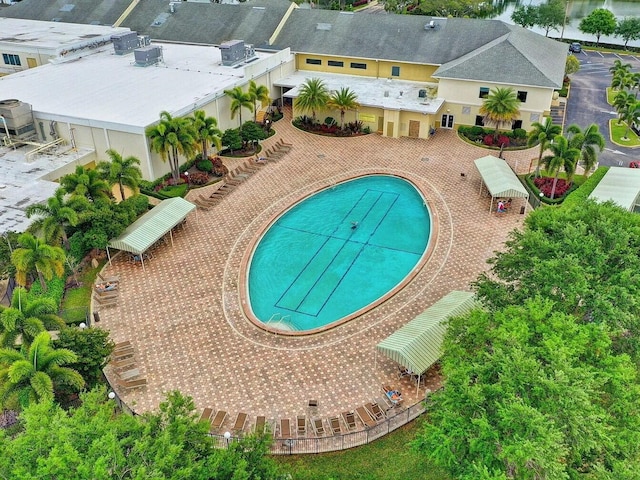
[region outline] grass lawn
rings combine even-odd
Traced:
[[[165,196],[174,198],[175,197],[184,197],[186,194],[188,188],[188,184],[179,184],[181,185],[168,186],[157,192]]]
[[[623,123],[619,125],[617,119],[611,119],[609,122],[611,137],[612,142],[619,145],[627,147],[636,147],[640,146],[640,138],[630,129],[627,130],[627,124]],[[628,139],[622,139],[626,131]]]
[[[82,272],[77,275],[80,287],[69,289],[62,301],[61,306],[61,311],[65,311],[64,318],[67,324],[75,324],[86,321],[85,314],[90,304],[92,290],[97,274],[104,265],[106,261],[102,261],[97,268],[92,268],[90,264],[86,266]]]
[[[275,458],[284,473],[290,473],[292,480],[428,480],[446,480],[450,478],[443,472],[432,465],[422,456],[411,450],[408,443],[414,439],[419,430],[418,425],[421,421],[415,421],[368,445],[344,451],[313,455],[275,456]]]

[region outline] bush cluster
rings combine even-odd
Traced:
[[[519,128],[512,130],[500,131],[497,139],[495,129],[485,128],[481,126],[465,126],[463,125],[458,127],[458,133],[465,138],[472,142],[478,143],[482,143],[488,146],[493,146],[499,148],[501,144],[505,143],[505,148],[510,147],[522,147],[527,145],[527,134],[526,130]]]
[[[210,173],[213,171],[213,166],[212,162],[208,159],[203,159],[205,160],[201,160],[196,163],[196,167],[199,171],[203,172]]]
[[[545,197],[550,198],[553,190],[554,178],[550,177],[539,177],[534,180],[534,185],[543,193]],[[557,179],[556,186],[554,194],[554,199],[563,197],[571,187],[573,185],[564,179]]]
[[[190,183],[193,185],[205,185],[210,182],[209,181],[209,174],[205,172],[195,172],[190,175]]]
[[[292,122],[294,126],[302,130],[323,135],[345,137],[357,135],[367,134],[371,133],[371,129],[367,126],[363,126],[363,121],[348,122],[342,130],[332,117],[326,117],[324,123],[315,122],[312,117],[304,115],[296,118]]]

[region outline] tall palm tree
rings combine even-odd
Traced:
[[[545,156],[542,160],[547,170],[554,175],[554,180],[551,193],[551,199],[554,198],[558,177],[561,169],[563,169],[567,175],[567,180],[570,181],[575,171],[575,167],[581,152],[579,149],[572,147],[567,139],[561,135],[557,135],[552,143],[548,144],[548,148],[551,152],[551,155]]]
[[[56,246],[62,240],[64,247],[68,249],[68,239],[66,231],[66,226],[77,226],[79,219],[77,210],[81,208],[80,203],[86,208],[88,202],[81,202],[80,197],[75,198],[65,199],[65,192],[63,188],[58,188],[52,197],[48,198],[46,204],[33,204],[27,207],[26,212],[27,217],[30,218],[35,215],[39,217],[32,223],[32,228],[37,232],[41,231],[46,242]]]
[[[510,127],[513,122],[521,115],[519,110],[521,102],[517,97],[516,91],[513,88],[503,87],[499,87],[490,91],[479,110],[481,115],[483,115],[483,121],[485,125],[491,126],[495,125],[496,135],[501,127]]]
[[[561,126],[553,124],[553,119],[550,117],[546,117],[544,123],[536,122],[532,123],[532,130],[529,132],[527,144],[529,147],[534,146],[536,142],[539,143],[539,154],[535,176],[539,178],[540,167],[542,156],[548,145],[555,137],[555,136],[560,134],[562,130]],[[528,171],[529,173],[532,167],[533,159],[531,159]]]
[[[322,80],[318,78],[307,79],[302,86],[298,95],[293,104],[298,108],[304,111],[312,111],[312,118],[315,124],[316,118],[316,111],[325,107],[328,102],[330,97],[328,89]]]
[[[599,131],[599,126],[596,124],[592,124],[583,130],[577,124],[572,124],[567,128],[568,138],[570,146],[580,150],[580,159],[584,166],[585,172],[585,176],[588,176],[590,171],[594,168],[598,160],[598,153],[603,151],[605,146],[605,138]]]
[[[262,109],[269,104],[271,100],[269,94],[269,88],[263,85],[258,85],[251,79],[248,92],[252,102],[253,102],[254,122],[257,122],[257,104],[258,100],[261,104]]]
[[[231,98],[231,103],[230,107],[231,115],[232,120],[237,112],[239,116],[240,130],[242,127],[242,108],[246,108],[253,112],[254,103],[250,94],[243,91],[241,87],[235,87],[230,90],[224,90],[224,93]]]
[[[82,166],[77,166],[74,173],[66,175],[60,181],[61,185],[65,192],[71,194],[72,197],[86,197],[92,202],[98,199],[103,199],[107,200],[111,198],[111,190],[109,184],[100,177],[100,173],[94,169],[89,169]]]
[[[632,67],[633,66],[629,63],[623,63],[621,59],[618,59],[614,60],[613,65],[609,68],[609,72],[614,76],[617,72],[622,71],[626,73],[631,71]]]
[[[622,91],[626,89],[631,89],[634,83],[633,74],[620,69],[619,71],[615,73],[612,79],[611,86],[614,90]]]
[[[629,140],[627,136],[633,124],[640,124],[640,100],[634,99],[634,101],[624,106],[619,112],[620,117],[618,123],[622,122],[626,122],[626,127],[625,132],[621,138],[625,140]]]
[[[122,201],[125,199],[125,186],[135,192],[142,178],[142,173],[138,165],[140,165],[140,160],[134,156],[130,156],[123,158],[118,152],[113,149],[109,149],[105,152],[110,157],[110,161],[101,162],[96,166],[103,179],[107,181],[111,187],[118,183]]]
[[[27,282],[27,276],[31,273],[36,273],[39,279],[43,291],[46,291],[46,286],[45,279],[50,280],[54,275],[60,277],[64,272],[64,265],[65,255],[62,248],[49,245],[29,233],[23,233],[18,237],[18,241],[20,248],[15,249],[11,256],[12,262],[16,268],[16,279],[19,285],[25,286]]]
[[[78,372],[63,365],[75,363],[79,357],[69,349],[56,349],[51,346],[51,338],[48,332],[40,332],[28,348],[23,347],[20,352],[7,347],[0,350],[0,404],[4,406],[15,400],[24,407],[34,402],[45,400],[53,400],[56,389],[64,385],[70,386],[79,391],[84,385],[84,380]]]
[[[53,299],[45,297],[29,297],[26,290],[22,288],[16,288],[13,293],[11,304],[9,307],[0,306],[0,346],[10,348],[14,347],[17,336],[21,335],[23,345],[29,345],[39,333],[46,330],[56,330],[66,327],[63,319],[56,315],[57,309],[56,303]]]
[[[341,129],[344,128],[344,117],[347,110],[356,110],[360,105],[357,101],[357,94],[347,87],[343,87],[339,90],[332,93],[327,103],[327,107],[339,110],[340,112],[341,124],[340,122]]]
[[[193,117],[189,117],[192,122],[195,134],[195,140],[199,143],[201,152],[204,159],[208,158],[208,146],[211,142],[219,151],[222,147],[222,141],[221,143],[222,132],[217,128],[218,124],[217,119],[211,116],[206,116],[205,110],[198,110],[193,113]]]
[[[174,181],[179,181],[179,158],[181,154],[188,157],[194,154],[197,143],[194,132],[192,122],[184,118],[174,117],[167,111],[160,112],[160,120],[158,124],[147,128],[145,132],[150,141],[150,150],[160,154],[163,161],[169,160],[170,167]]]

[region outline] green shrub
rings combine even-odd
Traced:
[[[362,131],[365,134],[370,134],[371,132],[371,128],[369,126],[365,126]]]
[[[122,208],[128,208],[132,209],[134,213],[136,218],[148,211],[149,203],[149,198],[145,195],[133,195],[120,203],[126,205]]]
[[[41,298],[51,298],[59,308],[64,294],[65,284],[65,280],[54,276],[51,280],[45,282],[47,286],[47,290],[43,291],[39,281],[34,281],[28,294],[30,299]]]
[[[484,127],[480,126],[471,126],[473,127],[469,127],[469,133],[472,135],[483,135],[485,134],[485,130]]]
[[[183,184],[172,186],[168,186],[157,192],[160,195],[164,196],[164,198],[168,198],[183,197],[187,193],[188,185],[183,183]]]
[[[577,189],[568,194],[562,206],[570,207],[581,204],[586,200],[609,169],[609,167],[601,166]]]
[[[69,250],[66,255],[73,258],[78,261],[82,260],[89,251],[89,250],[85,248],[84,239],[84,235],[82,231],[76,231],[69,239]]]
[[[202,172],[211,173],[213,169],[213,165],[211,161],[207,159],[203,160],[201,160],[196,163],[196,168],[200,171]]]
[[[513,138],[523,139],[527,137],[527,132],[525,129],[519,128],[517,128],[513,130]]]
[[[325,125],[330,126],[337,124],[336,120],[332,117],[331,118],[330,116],[325,118],[324,123]]]

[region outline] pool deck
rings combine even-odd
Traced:
[[[162,246],[146,264],[146,272],[119,255],[105,271],[122,277],[117,307],[101,310],[99,327],[109,330],[115,342],[131,341],[136,366],[147,381],[146,387],[126,391],[116,386],[114,371],[108,366],[105,372],[123,401],[136,412],[155,410],[167,391],[177,389],[193,398],[199,411],[207,407],[229,413],[219,431],[230,431],[237,412],[249,413],[249,426],[259,414],[272,421],[304,415],[327,418],[358,407],[382,395],[382,384],[402,390],[407,406],[424,398],[426,388],[433,390],[439,387],[437,375],[431,374],[416,396],[416,385],[407,377],[398,380],[396,363],[376,353],[375,345],[452,290],[469,290],[469,283],[487,268],[486,261],[502,245],[509,231],[521,225],[524,217],[518,213],[525,200],[516,199],[507,214],[488,213],[490,197],[480,194],[480,177],[472,161],[492,152],[461,142],[454,132],[440,129],[431,140],[384,138],[375,134],[354,138],[328,138],[297,131],[286,118],[274,124],[278,134],[264,142],[266,149],[282,137],[295,146],[282,160],[267,165],[234,190],[213,209],[190,214],[185,227],[174,234],[174,245]],[[238,287],[242,266],[246,264],[251,246],[270,220],[293,202],[322,187],[349,177],[371,172],[399,174],[413,181],[423,192],[438,226],[430,259],[404,289],[369,312],[337,328],[313,336],[283,337],[259,329],[243,315]],[[526,170],[536,150],[504,153],[509,163],[519,171]],[[242,161],[235,159],[224,159],[230,170]],[[309,411],[308,400],[317,400],[318,406]]]

